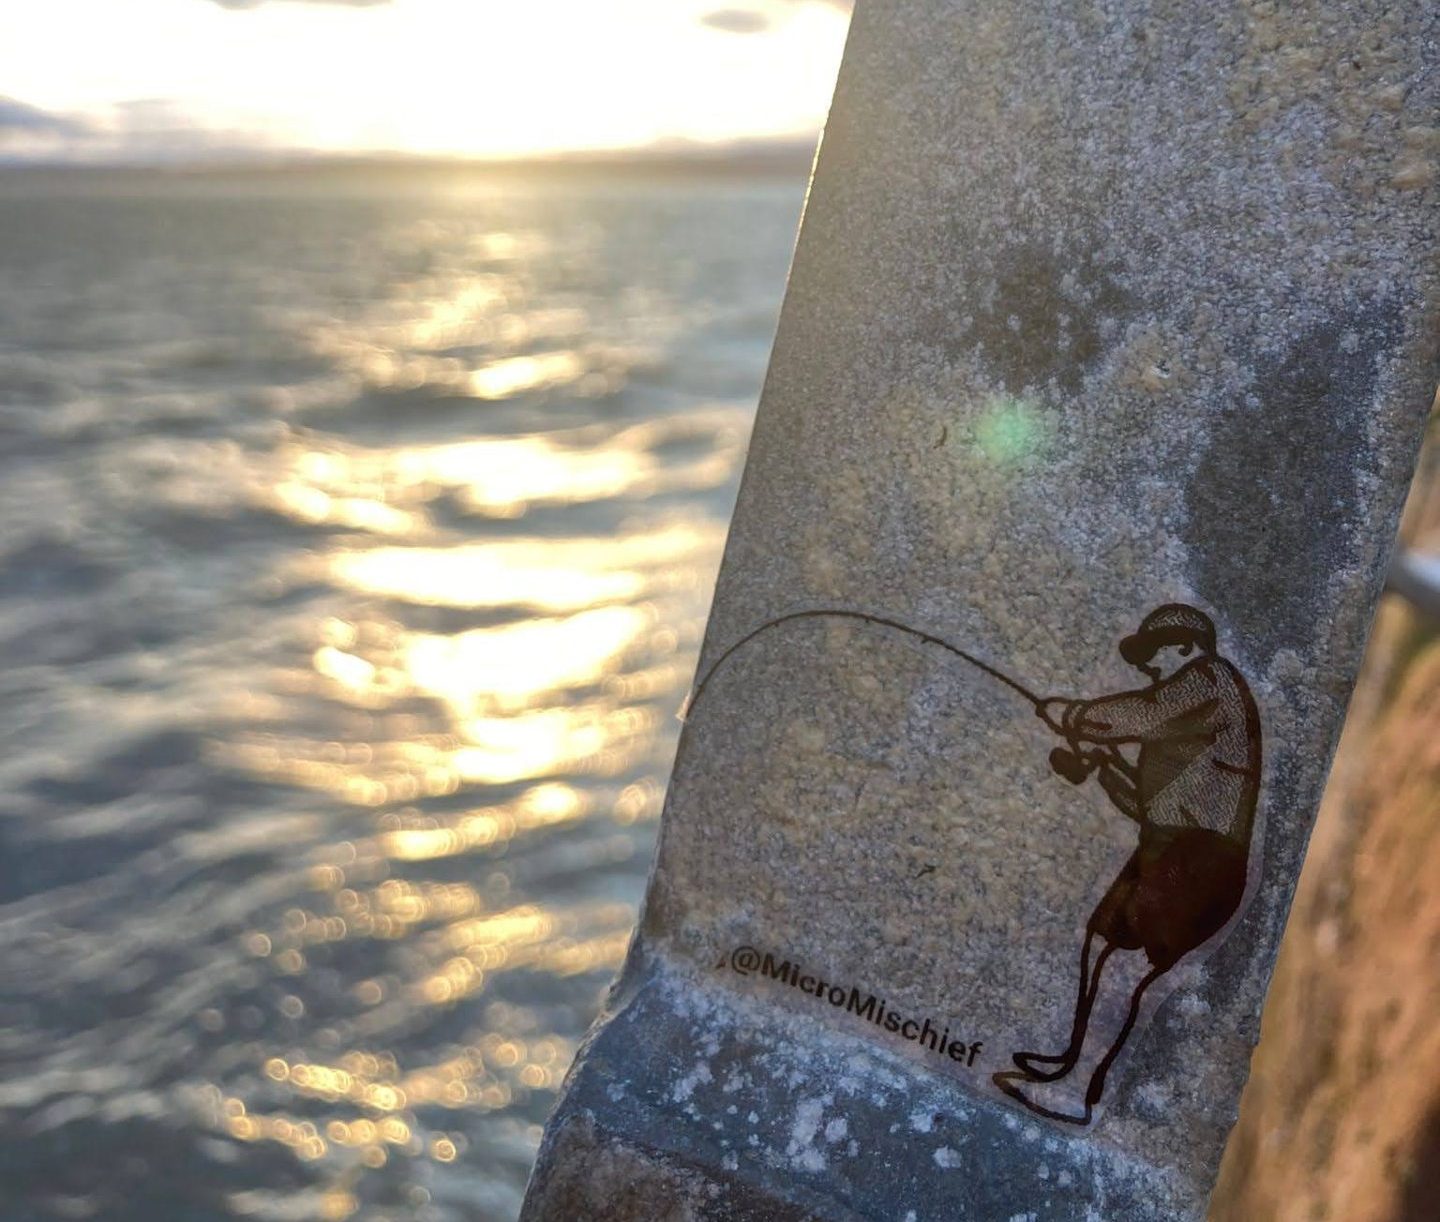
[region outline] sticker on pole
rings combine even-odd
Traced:
[[[724,649],[695,684],[672,792],[683,807],[666,824],[661,905],[690,905],[670,927],[702,930],[719,968],[759,991],[913,1051],[981,1092],[1053,1122],[1084,1126],[1095,1121],[1156,1005],[1226,937],[1252,888],[1262,760],[1262,722],[1250,687],[1205,610],[1179,602],[1160,605],[1119,630],[1118,655],[1126,682],[1100,681],[1085,692],[1052,693],[1043,676],[1015,677],[1002,659],[883,614],[844,608],[805,608],[761,624]],[[694,912],[698,894],[732,899]]]

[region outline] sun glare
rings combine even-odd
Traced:
[[[199,0],[49,0],[0,12],[0,75],[7,93],[28,104],[85,120],[118,151],[166,136],[336,151],[397,151],[436,155],[512,156],[641,146],[675,140],[703,142],[811,134],[824,118],[847,24],[841,9],[822,0],[752,0],[757,30],[734,34],[702,20],[719,5],[701,0],[537,0],[503,4],[482,0],[397,0],[368,6],[277,0],[239,9]]]

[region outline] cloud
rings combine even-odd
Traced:
[[[270,133],[236,126],[207,125],[197,120],[184,103],[171,99],[133,99],[112,103],[86,119],[56,114],[12,98],[0,97],[0,166],[20,164],[143,164],[147,165],[233,161],[267,155],[279,147]]]
[[[214,126],[199,121],[182,101],[164,98],[142,98],[122,101],[112,105],[103,145],[94,150],[100,157],[112,160],[152,163],[220,160],[262,153],[273,147],[274,141],[263,132],[239,127]]]
[[[713,29],[736,34],[753,34],[765,32],[772,28],[783,11],[805,3],[818,3],[846,12],[852,8],[853,0],[768,0],[763,4],[751,7],[731,7],[711,11],[701,17],[701,23]]]
[[[81,121],[43,109],[10,97],[0,96],[0,140],[11,134],[30,136],[70,137],[88,134],[89,126]]]
[[[702,23],[708,27],[726,32],[740,34],[758,33],[769,29],[772,23],[769,15],[758,10],[730,8],[715,11],[705,14],[701,19]]]

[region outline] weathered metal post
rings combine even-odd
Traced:
[[[640,935],[549,1125],[523,1215],[532,1222],[589,1218],[1180,1219],[1201,1216],[1238,1099],[1275,950],[1385,567],[1436,373],[1438,11],[1422,0],[1388,4],[861,0],[825,138],[672,783]]]

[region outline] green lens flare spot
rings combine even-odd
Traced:
[[[1007,465],[1018,464],[1040,452],[1044,438],[1044,425],[1035,405],[1028,400],[1006,396],[994,396],[984,405],[976,426],[976,441],[983,455],[993,463]]]

